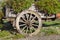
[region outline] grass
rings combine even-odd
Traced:
[[[12,34],[8,31],[4,31],[6,30],[0,32],[0,38],[3,39],[12,39],[10,38],[15,39],[24,38],[24,35],[18,33],[14,34]]]
[[[0,28],[4,27],[3,26],[3,24],[0,24]]]
[[[7,31],[1,31],[0,34],[0,38],[5,37],[10,35],[11,34]]]
[[[6,30],[0,31],[0,37],[1,40],[8,40],[15,39],[24,38],[25,36],[21,34],[15,32],[15,35],[13,29],[12,31],[13,33],[10,32],[10,28],[9,30]],[[1,30],[2,27],[3,29],[3,24],[0,24],[0,30]]]
[[[11,37],[15,39],[24,38],[24,35],[17,33],[17,34],[13,36],[15,37]]]
[[[58,32],[57,29],[54,27],[51,27],[47,28],[42,29],[44,28],[42,28],[41,32],[45,33],[43,34],[46,35],[56,34],[57,36]]]
[[[60,27],[60,20],[56,20],[54,21],[47,21],[42,23],[44,24],[43,27],[50,27],[51,26],[56,27]]]
[[[45,33],[45,35],[47,35],[56,34],[57,36],[57,34],[60,35],[60,20],[54,20],[56,21],[51,21],[47,22],[49,21],[43,22],[43,26],[41,30],[41,32]]]
[[[44,24],[41,30],[42,33],[43,31],[44,35],[51,35],[51,34],[55,35],[53,34],[60,35],[60,20],[56,20],[54,21],[48,21],[50,22],[47,21],[42,23]],[[15,34],[11,34],[10,31],[2,30],[4,31],[0,31],[0,38],[2,38],[2,40],[8,40],[15,39],[24,38],[25,36],[21,34],[17,33]],[[4,27],[2,26],[4,25],[0,24],[0,28]]]

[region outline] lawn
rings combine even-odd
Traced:
[[[56,20],[54,21],[47,21],[43,22],[43,27],[50,27],[51,26],[56,27],[60,27],[60,20]]]
[[[46,35],[52,35],[50,34],[55,35],[53,34],[58,35],[60,35],[60,20],[57,20],[53,21],[47,21],[43,22],[43,26],[41,30],[41,32],[45,33],[43,34]]]
[[[50,34],[60,35],[60,20],[56,20],[54,21],[47,21],[43,22],[43,28],[42,26],[41,30],[39,34],[41,35],[42,32],[44,36],[45,35],[52,35]],[[8,40],[15,39],[24,38],[25,36],[21,34],[14,32],[16,31],[10,30],[12,31],[8,30],[2,30],[4,31],[0,31],[0,36],[1,40]],[[1,25],[0,23],[0,30],[3,26],[2,23]],[[11,34],[11,32],[12,32],[12,33]]]
[[[3,27],[3,24],[0,23],[0,39],[3,40],[8,40],[15,39],[24,38],[25,36],[16,32],[17,31],[14,31],[13,27],[7,26],[9,27]],[[9,30],[9,28],[10,28],[10,29]]]

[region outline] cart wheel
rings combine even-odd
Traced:
[[[40,33],[41,25],[42,27],[41,23],[42,25],[41,20],[41,19],[40,15],[36,12],[29,10],[25,11],[24,11],[17,16],[16,21],[16,28],[18,32],[24,35],[30,35],[28,36],[36,35],[39,31]]]

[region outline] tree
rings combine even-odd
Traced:
[[[60,1],[58,0],[37,0],[39,1],[35,2],[35,4],[38,9],[38,10],[42,11],[43,10],[46,14],[46,12],[50,14],[50,13],[54,13],[52,14],[60,12]]]
[[[21,12],[21,11],[29,8],[33,2],[35,0],[7,0],[5,3],[5,5],[7,5],[12,8],[15,12]]]

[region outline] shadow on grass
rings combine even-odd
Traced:
[[[14,28],[11,23],[12,22],[8,22],[3,24],[4,26],[1,28],[0,28],[3,32],[3,30],[9,31],[12,35],[14,32],[18,33],[16,29],[14,29]],[[48,22],[43,23],[42,26],[43,27],[51,27],[49,26],[56,27],[60,27],[60,23],[58,23],[54,21],[54,24],[51,20],[51,22],[52,23]],[[50,24],[49,24],[47,23],[51,23]]]
[[[55,23],[51,24],[47,25],[49,24],[43,24],[42,23],[43,27],[48,27],[53,26],[51,27],[55,26],[56,27],[60,27],[60,23]]]
[[[11,23],[10,21],[6,23],[3,23],[3,27],[0,28],[2,32],[3,31],[5,30],[8,31],[12,34],[14,34],[14,32],[17,33],[17,32],[16,28],[15,30]]]

